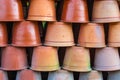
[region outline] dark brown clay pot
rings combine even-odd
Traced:
[[[64,0],[64,4],[63,8],[62,17],[61,18],[63,22],[67,22],[80,23],[87,23],[88,21],[88,12],[86,0]]]
[[[81,24],[79,35],[78,41],[78,45],[84,47],[96,48],[105,47],[105,37],[103,24],[89,23],[85,24]]]
[[[32,64],[31,68],[32,70],[41,71],[54,71],[59,69],[59,63],[58,59],[57,48],[44,46],[37,46],[39,47],[35,47],[33,53],[32,60]]]
[[[24,70],[17,72],[16,80],[41,80],[41,73],[40,72],[36,72],[29,69],[24,69]]]
[[[55,1],[53,0],[31,0],[29,11],[28,18],[28,20],[44,21],[56,21],[56,14],[55,5]]]
[[[0,80],[8,80],[8,77],[7,72],[0,70]]]
[[[22,47],[37,46],[41,44],[39,31],[38,24],[37,22],[25,21],[21,21],[23,22],[16,22],[13,27],[13,32],[12,45]]]
[[[48,25],[46,34],[45,39],[45,45],[50,46],[58,46],[62,47],[67,46],[73,46],[74,44],[74,40],[73,36],[72,25],[68,23],[60,22],[49,22]]]
[[[0,3],[0,21],[20,21],[24,19],[23,13],[21,0],[1,0]]]
[[[11,46],[6,46],[8,47],[3,48],[2,53],[1,65],[1,69],[10,71],[15,70],[19,70],[27,68],[27,57],[26,52],[24,48],[19,48]]]
[[[5,23],[0,23],[0,47],[7,46],[8,40],[7,27]]]

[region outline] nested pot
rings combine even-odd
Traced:
[[[108,80],[119,80],[120,78],[120,71],[119,70],[117,71],[108,72]]]
[[[64,22],[80,23],[87,23],[89,21],[88,18],[88,11],[87,7],[88,9],[87,5],[86,0],[64,0],[64,4],[62,13],[61,20]]]
[[[119,22],[120,20],[120,14],[119,7],[117,1],[118,0],[94,0],[93,10],[92,17],[93,22],[100,23],[106,23],[115,22]]]
[[[28,16],[28,20],[42,21],[56,21],[56,15],[55,2],[54,0],[31,0],[30,3],[29,11]]]
[[[85,24],[81,24],[80,29],[78,40],[78,46],[87,47],[92,48],[96,48],[105,47],[105,37],[104,28],[103,24],[91,23],[87,23]]]
[[[6,71],[0,70],[0,80],[8,80],[8,76]]]

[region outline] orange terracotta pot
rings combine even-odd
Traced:
[[[41,80],[41,73],[40,72],[36,72],[28,69],[27,69],[17,72],[16,80]]]
[[[108,42],[108,45],[112,47],[120,47],[120,40],[119,35],[120,37],[120,30],[119,32],[120,27],[119,29],[120,25],[120,23],[110,23],[109,28]]]
[[[90,65],[90,56],[88,48],[87,50],[86,48],[73,46],[74,47],[71,47],[67,48],[65,55],[63,66],[64,69],[71,71],[83,72],[87,72],[91,70]]]
[[[80,23],[87,23],[88,21],[88,12],[86,0],[64,0],[64,4],[63,8],[62,17],[61,18],[63,22],[67,22]]]
[[[59,64],[57,52],[57,48],[49,47],[41,46],[37,46],[39,47],[35,47],[33,52],[32,63],[31,68],[32,70],[41,71],[52,71],[60,69],[59,68]]]
[[[19,70],[27,68],[27,58],[26,53],[24,48],[19,48],[11,46],[6,46],[8,47],[3,48],[2,53],[1,65],[1,69],[10,71],[15,70]]]
[[[21,0],[1,0],[0,3],[0,21],[20,21],[24,19],[23,13]]]
[[[39,31],[38,24],[37,22],[25,21],[21,21],[23,22],[16,22],[13,27],[13,35],[12,33],[13,36],[12,41],[12,45],[22,47],[37,46],[41,44]]]
[[[98,49],[97,48],[95,56],[94,69],[101,71],[109,71],[120,70],[120,60],[118,50],[118,48],[108,47],[104,48]]]
[[[8,80],[7,72],[0,70],[0,80]]]
[[[5,23],[0,23],[0,47],[7,46],[8,40],[7,27]]]
[[[55,5],[55,1],[53,0],[31,0],[30,5],[28,17],[28,20],[44,21],[56,21],[56,14]]]
[[[89,23],[85,24],[82,24],[80,28],[79,36],[78,41],[78,45],[80,46],[94,48],[105,47],[105,40],[104,29],[103,24]]]
[[[45,45],[50,46],[61,46],[59,47],[66,46],[73,46],[74,44],[74,40],[73,36],[72,25],[68,23],[58,22],[51,22],[48,24],[45,40]]]
[[[92,18],[93,22],[100,23],[104,23],[115,22],[119,22],[120,20],[120,14],[118,5],[117,0],[94,0],[93,11]]]

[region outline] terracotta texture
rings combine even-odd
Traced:
[[[23,22],[18,22],[14,23],[13,29],[12,33],[13,31],[12,36],[13,36],[12,39],[12,45],[22,47],[37,46],[41,44],[40,33],[39,32],[38,23],[37,22],[25,21],[21,21]]]
[[[79,80],[103,80],[103,78],[102,73],[94,70],[93,70],[90,72],[80,73],[79,78]]]
[[[120,36],[119,38],[120,34],[120,30],[119,32],[120,28],[120,23],[111,23],[109,24],[109,28],[108,41],[108,45],[112,47],[120,47]]]
[[[19,21],[23,20],[24,16],[23,15],[22,5],[21,0],[1,0],[0,3],[0,21]]]
[[[7,46],[8,40],[7,27],[5,23],[0,23],[0,47]]]
[[[119,70],[120,68],[120,60],[118,50],[118,48],[107,47],[105,48],[97,49],[96,52],[95,56],[94,69],[101,71],[110,71]]]
[[[78,41],[78,46],[86,47],[95,48],[105,47],[105,36],[103,24],[89,23],[85,24],[81,24],[80,29]]]
[[[118,5],[117,0],[94,0],[93,11],[92,18],[93,22],[100,23],[104,23],[115,22],[119,22],[120,20],[120,14]]]
[[[74,47],[70,47],[66,49],[65,58],[64,59],[63,68],[70,71],[85,72],[87,72],[91,70],[90,65],[90,56],[88,48],[87,50],[86,48],[73,46]]]
[[[49,22],[48,25],[46,34],[45,39],[45,45],[50,46],[61,46],[59,47],[68,46],[73,46],[74,44],[74,40],[73,36],[72,25],[68,23],[58,22]]]
[[[35,47],[33,52],[32,61],[31,68],[32,70],[41,71],[52,71],[60,69],[59,68],[59,64],[57,52],[57,48],[50,47],[44,46],[37,46],[39,47]]]
[[[56,14],[55,5],[55,1],[53,0],[31,0],[30,5],[28,17],[28,20],[44,21],[56,21]]]
[[[120,78],[120,71],[111,71],[113,72],[108,72],[108,80],[119,80]]]
[[[87,23],[88,21],[88,12],[86,0],[64,0],[64,4],[62,13],[62,17],[61,18],[63,22],[67,22],[80,23]]]
[[[74,80],[73,74],[74,73],[63,70],[57,70],[59,71],[51,72],[49,73],[48,80]]]
[[[0,70],[0,80],[8,80],[7,72]]]
[[[2,55],[1,59],[2,57],[1,62],[1,69],[10,71],[15,70],[19,70],[27,68],[27,57],[26,52],[24,48],[19,48],[11,46],[8,46],[2,49]]]
[[[40,72],[36,72],[28,69],[27,69],[17,72],[16,80],[42,80],[41,77],[41,73]]]

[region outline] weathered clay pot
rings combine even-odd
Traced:
[[[50,46],[58,46],[62,47],[63,46],[73,46],[74,44],[74,40],[73,36],[72,25],[68,23],[58,22],[49,22],[47,29],[45,40],[45,45]]]
[[[39,31],[38,24],[37,22],[25,21],[21,21],[23,22],[16,22],[13,27],[13,32],[12,30],[13,34],[12,33],[13,36],[12,41],[12,45],[22,47],[37,46],[41,44]]]
[[[1,0],[0,3],[0,21],[19,21],[23,20],[24,16],[23,18],[23,13],[21,0]]]
[[[56,14],[55,5],[55,1],[53,0],[31,0],[30,5],[28,17],[28,20],[44,21],[56,21]]]
[[[79,80],[103,80],[103,78],[102,73],[94,70],[90,71],[92,72],[88,72],[80,73],[79,78]]]
[[[39,47],[35,47],[33,52],[32,61],[31,69],[33,70],[40,71],[52,71],[60,69],[59,68],[59,64],[57,52],[57,48],[50,47],[44,46],[37,46]]]
[[[120,68],[120,60],[118,50],[118,48],[106,47],[105,48],[97,49],[96,52],[95,56],[94,69],[101,71],[110,71],[119,70]]]
[[[109,28],[108,42],[108,45],[112,47],[120,47],[120,36],[119,38],[120,34],[120,30],[119,32],[120,28],[120,23],[110,23]]]
[[[89,23],[85,24],[81,24],[80,29],[78,41],[78,46],[88,47],[93,48],[105,47],[105,40],[104,29],[103,24]]]
[[[104,23],[115,22],[119,22],[120,20],[120,15],[119,8],[117,2],[117,0],[94,0],[93,10],[92,19],[94,22],[99,23]]]
[[[86,48],[73,46],[74,47],[70,47],[66,49],[65,58],[64,59],[63,68],[70,71],[77,71],[80,72],[78,71],[82,72],[86,72],[91,70],[90,65],[90,56],[88,48],[87,50]]]
[[[0,80],[8,80],[7,72],[0,70]]]
[[[4,23],[0,23],[0,47],[7,46],[8,39],[7,28],[6,24]]]
[[[74,73],[63,70],[57,70],[59,71],[51,72],[49,73],[48,80],[74,80],[73,74]]]
[[[40,72],[36,72],[28,69],[24,69],[26,70],[19,71],[17,74],[16,80],[41,80],[41,73]]]
[[[86,0],[64,0],[64,4],[63,8],[62,17],[61,18],[63,22],[67,22],[80,23],[87,23],[88,21],[88,12]]]
[[[27,68],[27,59],[26,52],[24,48],[19,48],[11,46],[8,46],[4,48],[3,47],[2,52],[1,66],[1,69],[10,71],[11,70],[19,70]]]
[[[120,78],[120,71],[111,71],[113,72],[109,72],[108,75],[108,80],[119,80]]]

